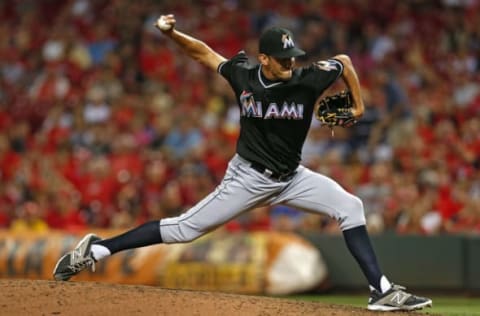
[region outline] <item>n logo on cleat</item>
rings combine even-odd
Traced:
[[[393,302],[398,305],[402,305],[404,301],[408,298],[408,295],[406,294],[400,293],[402,292],[398,292],[389,300],[392,302]]]

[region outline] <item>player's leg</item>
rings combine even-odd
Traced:
[[[94,267],[95,262],[120,251],[161,243],[183,243],[191,241],[209,232],[243,212],[248,210],[264,202],[272,193],[279,189],[280,185],[276,183],[257,185],[256,182],[263,180],[260,176],[251,170],[244,161],[235,156],[230,162],[223,180],[215,190],[193,207],[180,216],[147,222],[135,228],[115,237],[103,240],[94,235],[90,234],[83,238],[74,250],[64,255],[58,262],[54,270],[54,277],[59,280],[67,280],[80,271],[88,267]]]
[[[324,213],[337,220],[344,235],[348,247],[352,254],[359,263],[370,284],[375,288],[380,289],[382,275],[365,228],[365,218],[363,208],[363,204],[360,199],[344,190],[339,184],[330,178],[314,172],[306,168],[299,167],[297,175],[292,182],[273,203],[281,203],[310,212],[320,213]]]
[[[397,286],[393,286],[383,274],[380,268],[366,228],[363,204],[361,200],[348,192],[332,179],[300,166],[297,175],[289,186],[272,202],[285,204],[306,211],[326,214],[338,221],[348,248],[351,253],[356,260],[369,283],[373,299],[380,304],[369,303],[369,308],[381,310],[416,309],[431,305],[431,300],[417,297],[407,293]],[[399,295],[403,299],[395,306],[384,306],[384,295],[392,296]]]

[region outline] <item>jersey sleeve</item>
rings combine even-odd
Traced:
[[[231,83],[236,79],[237,73],[243,69],[248,69],[248,58],[244,51],[240,51],[239,53],[230,59],[221,63],[218,67],[217,72],[220,74]]]
[[[306,82],[315,92],[317,96],[319,96],[342,75],[343,71],[343,64],[339,60],[333,59],[328,59],[315,62],[305,69],[307,74],[305,78]]]

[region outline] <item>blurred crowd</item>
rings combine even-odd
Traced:
[[[306,0],[284,1],[262,0],[136,1],[114,0],[4,0],[0,2],[0,187],[0,229],[44,231],[50,229],[81,230],[87,228],[126,228],[148,220],[177,215],[212,191],[221,179],[228,163],[235,151],[239,114],[234,97],[224,79],[189,58],[152,26],[160,14],[175,13],[178,28],[204,41],[227,58],[244,49],[255,63],[258,35],[270,25],[280,25],[293,30],[297,44],[308,53],[296,62],[303,65],[346,52],[352,59],[361,81],[366,107],[365,115],[354,128],[330,130],[314,121],[303,152],[303,164],[336,180],[363,200],[370,231],[403,234],[480,233],[480,0],[423,1],[419,0]],[[228,223],[225,228],[234,231],[266,230],[338,232],[337,225],[331,219],[282,206],[255,209]],[[338,83],[329,92],[343,87]]]

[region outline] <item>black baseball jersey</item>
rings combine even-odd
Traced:
[[[228,80],[235,93],[241,113],[240,124],[240,134],[237,144],[237,153],[247,160],[263,165],[274,172],[282,174],[295,170],[301,159],[301,151],[311,123],[315,103],[318,98],[341,74],[343,70],[343,66],[340,61],[333,59],[314,63],[307,67],[296,68],[292,74],[292,78],[288,81],[269,82],[261,73],[261,65],[254,65],[248,62],[248,58],[243,51],[229,60],[219,64],[218,72]]]

